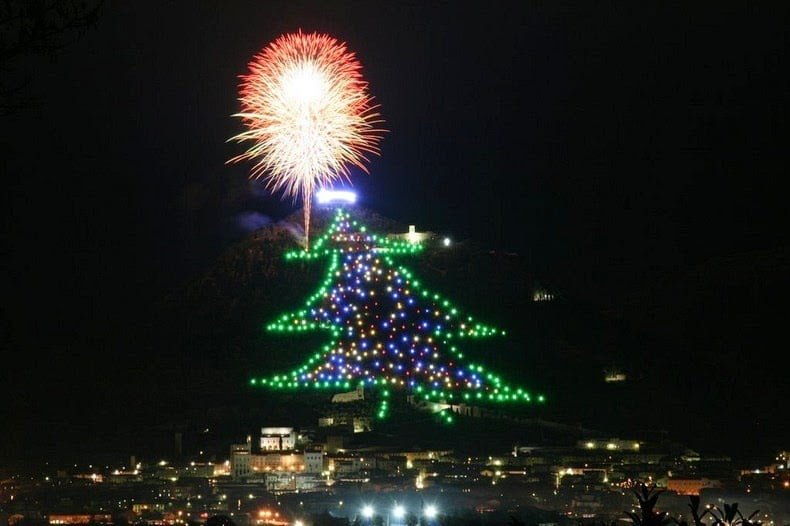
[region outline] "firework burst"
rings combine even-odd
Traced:
[[[349,167],[356,166],[366,172],[367,154],[379,154],[378,144],[384,130],[379,127],[382,122],[361,74],[361,64],[344,44],[328,35],[315,33],[306,34],[299,32],[281,36],[262,50],[249,64],[249,72],[241,76],[240,93],[241,111],[233,116],[240,118],[247,129],[229,140],[252,143],[248,149],[227,162],[250,160],[254,162],[250,178],[264,178],[271,192],[282,191],[284,197],[301,198],[304,208],[305,244],[309,241],[310,210],[313,194],[317,188],[328,185],[339,179],[349,179]]]

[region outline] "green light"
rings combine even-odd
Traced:
[[[320,285],[305,301],[302,309],[283,314],[265,327],[268,331],[284,334],[319,330],[330,332],[333,340],[287,376],[275,376],[269,385],[273,387],[349,389],[351,385],[370,385],[381,393],[383,399],[378,412],[380,418],[386,417],[389,389],[408,390],[438,401],[454,400],[458,398],[499,401],[529,401],[529,396],[520,389],[507,385],[497,376],[489,372],[479,375],[478,386],[465,381],[450,381],[450,372],[441,372],[435,379],[433,366],[451,366],[447,371],[463,368],[472,373],[483,373],[483,366],[463,363],[464,355],[458,347],[450,346],[451,360],[446,362],[448,342],[455,342],[459,339],[497,336],[506,332],[473,321],[472,316],[467,316],[468,323],[448,299],[424,288],[409,269],[392,263],[396,256],[414,254],[423,249],[421,244],[395,240],[371,232],[341,209],[337,209],[333,220],[309,250],[299,249],[286,252],[285,259],[307,261],[321,259],[328,260],[328,266]],[[408,305],[398,305],[398,312],[410,314],[413,301],[433,320],[443,322],[419,334],[419,346],[427,339],[434,349],[421,359],[431,365],[431,370],[413,371],[409,382],[404,383],[402,373],[365,370],[363,379],[340,364],[358,363],[364,366],[373,358],[362,352],[358,344],[363,337],[372,350],[401,333],[401,327],[386,333],[372,323],[369,327],[356,323],[368,319],[368,307],[379,303],[373,297],[374,291],[378,297],[393,292],[409,299]],[[356,272],[362,280],[348,287],[347,276],[351,277]],[[337,317],[340,301],[350,315]],[[357,294],[365,299],[349,299],[349,294]],[[408,317],[403,328],[409,331],[411,322]],[[369,261],[369,265],[362,270],[357,264]],[[385,293],[380,287],[385,283],[389,285]],[[451,422],[453,416],[447,415],[444,421]],[[335,361],[339,355],[345,359],[339,362]],[[470,388],[475,392],[458,392]],[[374,327],[380,336],[373,336]],[[253,378],[249,384],[257,385]],[[260,386],[267,382],[261,378]],[[424,387],[431,390],[425,394]]]

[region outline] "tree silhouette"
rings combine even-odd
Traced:
[[[723,509],[715,505],[711,506],[700,512],[700,496],[689,496],[689,506],[694,526],[762,526],[762,521],[752,519],[759,513],[759,509],[748,516],[744,516],[736,503],[731,504],[723,503]],[[659,497],[665,490],[657,489],[655,485],[648,485],[641,483],[633,490],[639,502],[641,510],[640,514],[625,512],[631,519],[636,526],[665,526],[671,522],[679,526],[689,526],[687,521],[668,516],[667,512],[656,512],[655,507]],[[704,519],[708,514],[713,519],[709,525]]]
[[[654,509],[656,505],[659,495],[665,491],[656,488],[655,485],[647,485],[641,482],[633,491],[637,498],[640,506],[640,514],[630,512],[626,512],[636,526],[665,526],[673,521],[668,515],[667,512],[658,512]]]
[[[762,524],[759,520],[755,521],[751,520],[759,513],[759,509],[755,511],[746,518],[738,508],[738,503],[728,504],[724,502],[722,509],[715,505],[710,508],[710,513],[713,518],[713,526],[749,526]]]
[[[86,30],[94,26],[104,0],[5,0],[0,3],[0,116],[12,113],[27,104],[27,97],[24,92],[30,79],[20,74],[18,60],[26,56],[41,55],[53,60],[59,51],[78,39]]]

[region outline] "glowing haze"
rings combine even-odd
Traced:
[[[309,243],[310,212],[312,197],[317,188],[330,185],[339,178],[349,179],[349,167],[356,166],[366,172],[367,154],[378,154],[378,144],[384,130],[378,127],[382,122],[361,73],[361,64],[344,44],[328,35],[315,33],[305,34],[301,31],[281,36],[258,53],[249,64],[249,73],[241,76],[240,93],[241,111],[233,116],[240,117],[247,129],[229,140],[251,143],[247,150],[228,162],[250,160],[255,163],[251,170],[250,178],[265,178],[268,188],[273,192],[281,191],[295,200],[301,197],[304,209],[305,245]]]

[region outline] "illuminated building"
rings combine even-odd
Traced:
[[[302,452],[294,450],[298,436],[292,427],[264,427],[261,431],[261,449],[259,453],[253,453],[251,437],[247,436],[247,441],[242,444],[233,444],[230,448],[229,473],[234,480],[248,480],[259,478],[266,480],[266,475],[279,473],[290,474],[320,474],[324,468],[324,454],[322,450],[312,449]]]
[[[247,436],[247,441],[243,444],[232,444],[230,447],[230,473],[234,480],[238,480],[244,478],[252,473],[251,462],[251,437]]]
[[[260,447],[262,451],[284,451],[293,450],[296,446],[296,434],[292,427],[263,427],[261,430]]]
[[[701,490],[705,488],[721,488],[721,481],[704,478],[671,478],[667,480],[667,489],[675,492],[681,495],[699,495]]]

